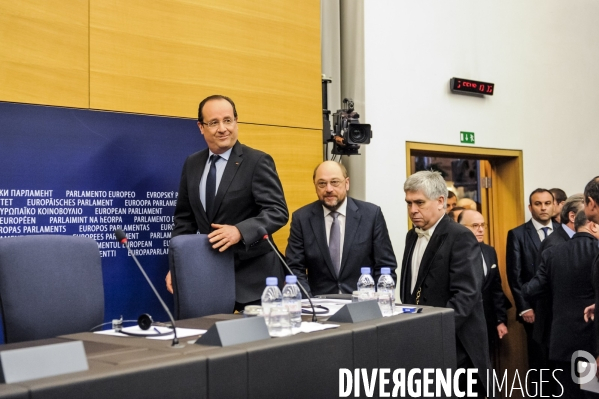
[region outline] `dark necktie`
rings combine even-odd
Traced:
[[[340,228],[338,220],[339,212],[332,212],[329,214],[333,219],[330,230],[329,243],[329,250],[332,262],[338,277],[340,269]]]
[[[206,214],[209,216],[211,212],[214,205],[214,200],[216,193],[216,162],[221,158],[219,155],[213,154],[210,158],[210,166],[206,181]]]
[[[548,235],[548,233],[549,227],[542,227],[541,230],[543,231],[544,235],[544,239],[546,239]]]

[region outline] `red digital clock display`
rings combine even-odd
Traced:
[[[450,91],[457,93],[470,94],[489,95],[493,95],[494,91],[494,84],[492,83],[483,82],[466,79],[458,78],[453,77],[450,81]]]

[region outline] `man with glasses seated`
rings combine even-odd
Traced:
[[[281,183],[272,156],[241,144],[238,140],[237,112],[232,99],[221,95],[213,95],[203,100],[199,105],[197,125],[209,148],[190,155],[185,162],[182,173],[174,219],[173,237],[184,234],[208,234],[208,239],[214,248],[220,251],[234,251],[236,286],[236,311],[249,304],[259,304],[266,277],[275,276],[281,280],[283,276],[280,261],[259,232],[261,226],[271,235],[288,222],[288,211]],[[170,273],[166,277],[167,289],[172,292]]]
[[[500,341],[508,332],[507,325],[507,309],[511,308],[511,304],[503,292],[501,278],[498,266],[497,255],[494,248],[484,243],[485,224],[483,215],[477,211],[466,209],[458,216],[458,222],[472,231],[479,243],[482,253],[484,279],[482,289],[483,306],[487,326],[487,330],[491,359],[494,359],[495,349]]]
[[[373,278],[377,281],[383,267],[390,267],[392,278],[396,280],[395,271],[397,264],[385,221],[380,207],[370,203],[357,200],[347,196],[350,180],[344,165],[331,161],[325,161],[314,170],[313,179],[318,200],[299,209],[293,213],[286,255],[289,265],[297,276],[299,281],[311,295],[336,294],[350,294],[357,289],[357,283],[361,273],[361,267],[370,267]]]

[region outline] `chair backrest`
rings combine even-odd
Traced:
[[[186,319],[220,313],[232,313],[235,305],[235,277],[234,258],[232,250],[220,252],[211,248],[207,235],[194,234],[177,236],[170,239],[169,256],[169,261],[174,293],[174,307],[176,319]]]
[[[97,243],[91,238],[61,235],[33,235],[0,239],[0,299],[6,343],[48,338],[66,334],[88,331],[104,321],[104,295],[101,262]]]

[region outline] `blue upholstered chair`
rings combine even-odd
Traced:
[[[231,250],[221,253],[211,248],[210,244],[206,235],[194,234],[173,237],[170,242],[169,253],[169,261],[174,293],[174,301],[175,319],[186,319],[220,313],[232,313],[235,305],[235,275],[233,254]]]
[[[61,235],[33,235],[28,236],[4,238],[0,239],[0,299],[4,330],[5,342],[9,343],[48,338],[61,335],[87,331],[104,321],[104,291],[100,256],[97,243],[90,238]]]

